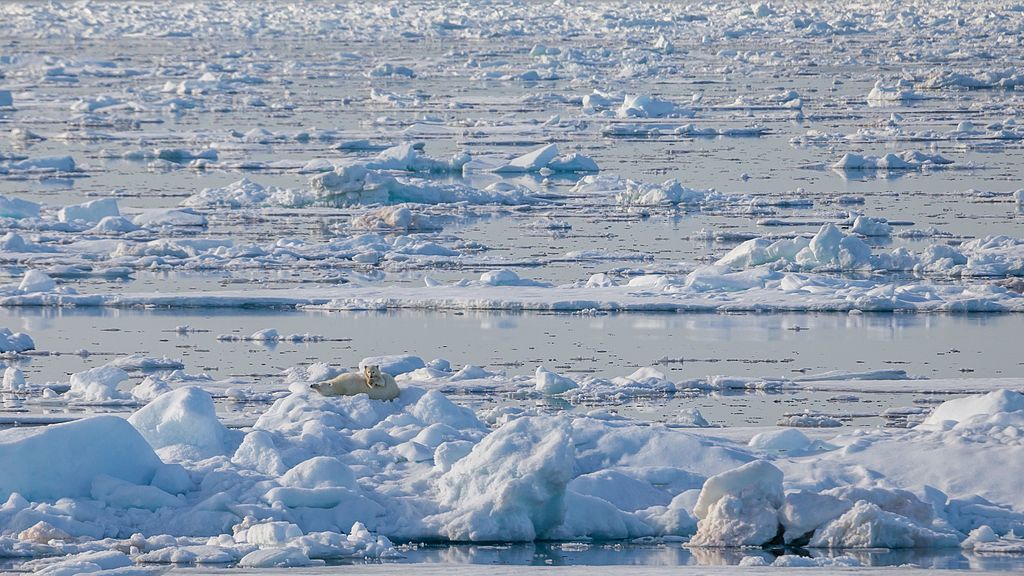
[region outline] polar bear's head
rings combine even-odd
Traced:
[[[379,365],[365,365],[363,371],[367,384],[371,387],[380,386],[384,385],[383,379],[381,375],[382,374]]]

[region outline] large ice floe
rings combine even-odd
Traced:
[[[1024,529],[1024,485],[1012,467],[975,474],[992,457],[1009,462],[1019,457],[1024,419],[1024,395],[1005,390],[945,401],[917,429],[858,430],[812,441],[795,429],[761,433],[748,444],[709,433],[609,416],[605,413],[548,415],[514,414],[492,425],[440,393],[406,382],[397,400],[384,402],[365,397],[324,397],[309,390],[308,381],[331,373],[322,364],[290,373],[291,391],[274,402],[247,431],[229,430],[218,419],[209,393],[187,385],[161,394],[126,419],[98,415],[62,424],[0,432],[0,455],[6,464],[0,483],[0,541],[7,556],[95,555],[106,549],[138,563],[238,563],[243,566],[306,565],[316,559],[396,556],[395,541],[442,540],[458,541],[613,540],[654,536],[684,537],[692,548],[791,544],[816,548],[912,548],[977,546]]]

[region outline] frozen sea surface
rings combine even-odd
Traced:
[[[1003,2],[699,3],[246,2],[25,2],[0,5],[0,462],[0,567],[54,573],[160,571],[165,564],[293,568],[357,562],[538,565],[735,565],[769,571],[879,566],[1020,571],[1024,541],[1024,380],[1018,348],[1024,313],[1024,47],[1024,7]],[[377,363],[404,389],[394,402],[317,396],[309,385]]]

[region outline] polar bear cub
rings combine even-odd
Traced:
[[[382,400],[391,400],[398,397],[400,391],[394,378],[390,375],[381,371],[378,365],[366,365],[362,372],[346,372],[330,380],[314,383],[310,387],[325,396],[352,396],[360,394],[367,394],[371,399]]]

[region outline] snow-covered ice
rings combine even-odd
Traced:
[[[646,563],[742,565],[749,572],[874,570],[877,565],[1022,569],[1024,382],[1014,346],[1024,321],[1022,57],[1023,8],[993,1],[818,3],[785,2],[653,3],[379,2],[151,2],[5,3],[0,13],[0,225],[0,571],[158,573],[168,564],[285,572],[362,561],[621,562],[649,552]],[[396,400],[321,395],[310,386],[344,375],[372,392],[374,365],[401,388]]]

